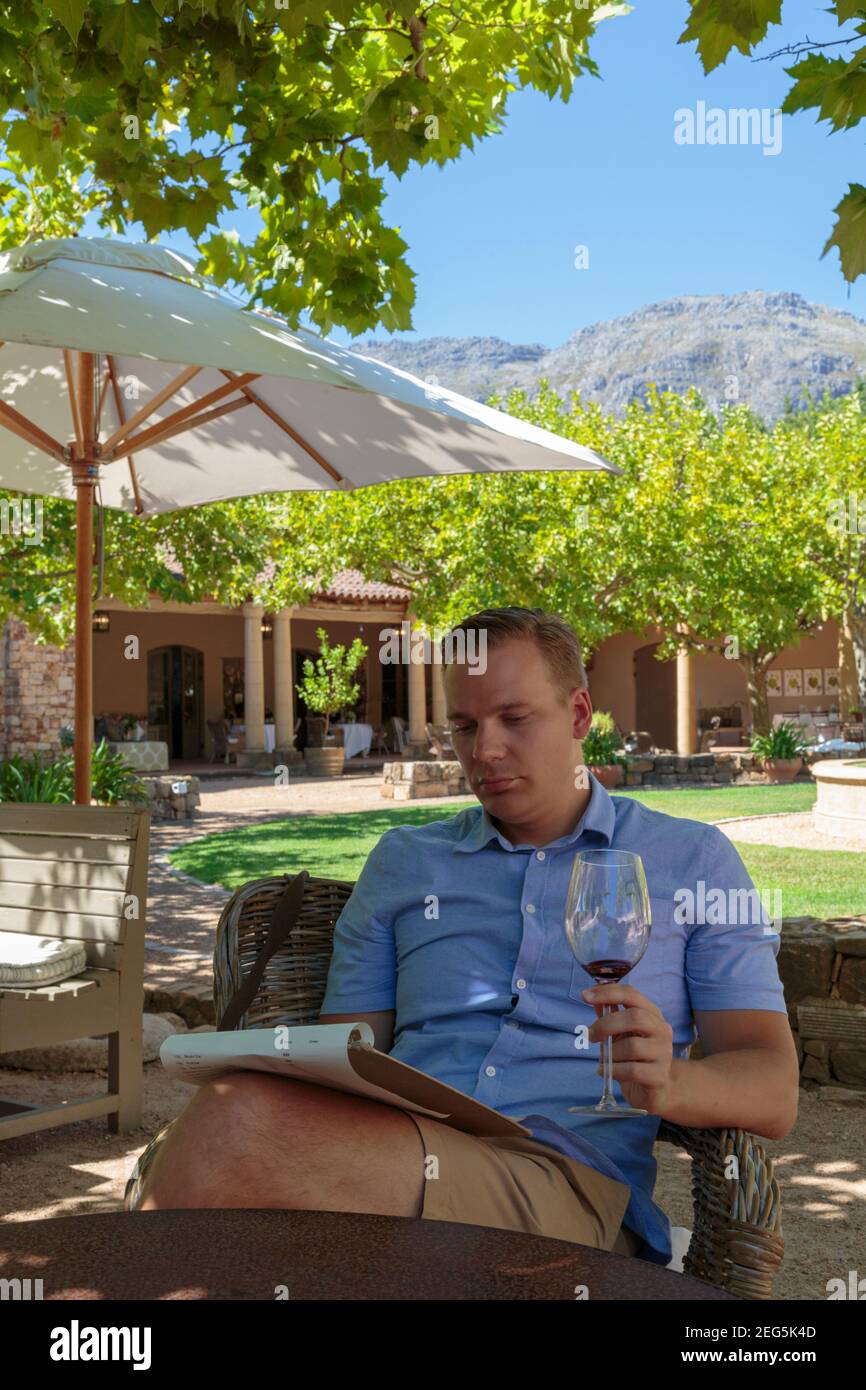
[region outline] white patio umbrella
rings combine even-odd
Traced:
[[[93,491],[98,482],[102,504],[140,514],[165,512],[237,497],[293,490],[349,489],[418,476],[509,471],[586,470],[622,471],[586,447],[346,349],[261,311],[247,310],[197,273],[190,262],[169,248],[96,238],[42,240],[0,256],[0,423],[8,432],[0,460],[0,485],[23,493],[76,499],[76,562],[75,801],[89,802],[92,729],[92,597]]]

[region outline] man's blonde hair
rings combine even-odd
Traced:
[[[461,620],[443,639],[443,660],[447,661],[444,654],[455,649],[453,633],[485,630],[488,650],[506,640],[515,638],[534,641],[547,667],[551,680],[563,704],[575,687],[588,688],[579,640],[574,630],[563,618],[542,609],[512,606],[482,610]]]

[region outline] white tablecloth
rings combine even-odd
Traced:
[[[371,725],[364,723],[344,723],[333,726],[344,730],[345,759],[349,759],[361,753],[369,754],[373,733],[373,729]]]

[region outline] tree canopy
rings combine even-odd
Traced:
[[[502,127],[509,93],[526,86],[566,101],[578,76],[597,73],[588,44],[600,20],[628,12],[628,5],[574,0],[391,0],[386,5],[326,0],[0,0],[0,198],[0,250],[38,237],[73,234],[91,214],[104,232],[118,236],[140,223],[148,240],[184,229],[198,246],[200,272],[297,322],[304,310],[324,333],[337,323],[355,336],[378,325],[389,331],[410,328],[415,285],[405,242],[383,213],[385,172],[402,176],[412,165],[443,165]],[[230,226],[232,212],[245,205],[258,211],[262,229],[246,241]]]

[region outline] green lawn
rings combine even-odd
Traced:
[[[475,805],[475,801],[451,801],[435,807],[389,807],[374,811],[315,816],[302,815],[247,826],[203,838],[174,851],[169,858],[176,867],[202,881],[232,889],[249,880],[306,867],[313,876],[356,880],[370,850],[385,830],[401,824],[424,825]],[[777,848],[766,845],[740,844],[736,845],[757,887],[770,893],[781,889],[783,915],[852,915],[866,911],[866,856],[851,852],[829,852]],[[628,793],[652,809],[707,822],[733,817],[808,810],[814,802],[815,788],[808,784],[794,786],[655,790]]]

